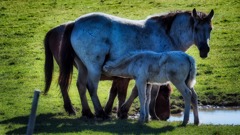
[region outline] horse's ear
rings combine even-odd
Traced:
[[[195,19],[197,17],[197,13],[195,7],[192,12],[192,15]]]
[[[214,15],[214,11],[213,8],[209,14],[208,14],[207,18],[208,20],[212,20],[212,19]]]

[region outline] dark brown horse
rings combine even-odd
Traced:
[[[47,32],[47,33],[44,40],[45,52],[45,88],[44,93],[46,94],[49,90],[51,83],[52,79],[53,67],[54,66],[53,61],[53,56],[59,66],[61,64],[60,57],[60,51],[66,43],[62,43],[64,42],[62,39],[65,32],[68,32],[68,29],[75,23],[73,22],[68,22],[70,23],[63,24],[56,27]],[[152,95],[154,100],[152,100],[150,104],[153,107],[150,107],[150,114],[152,117],[152,119],[157,119],[166,120],[169,118],[170,114],[170,109],[169,98],[171,90],[170,85],[165,85],[167,86],[164,86],[153,88],[153,93]],[[114,100],[118,94],[118,107],[121,107],[122,105],[125,101],[126,97],[127,89],[130,79],[124,79],[116,77],[107,77],[102,75],[101,80],[113,80],[112,86],[110,92],[109,98],[105,107],[105,112],[108,114],[112,113],[111,112]],[[60,85],[61,93],[63,97],[65,111],[69,113],[71,115],[75,115],[76,113],[74,107],[73,107],[69,96],[67,90],[65,90],[64,85]],[[68,65],[70,68],[73,64],[76,68],[77,67],[76,62],[75,64],[74,60],[79,62],[80,61],[76,56],[74,53],[67,57],[70,57]],[[90,110],[83,107],[82,114],[82,115],[87,117],[90,118],[94,116]],[[71,68],[69,76],[66,79],[69,84],[71,81],[72,70]],[[127,114],[125,114],[122,118],[126,118]],[[78,89],[82,89],[79,86]],[[80,98],[84,98],[86,97],[82,97]]]

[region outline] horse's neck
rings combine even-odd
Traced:
[[[174,48],[181,51],[186,51],[190,46],[194,44],[194,40],[193,29],[192,25],[193,25],[191,21],[191,17],[187,15],[183,15],[176,17],[172,24],[169,34],[170,38],[172,41]]]

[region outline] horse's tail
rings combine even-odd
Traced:
[[[196,71],[197,73],[196,68],[195,60],[192,58],[194,57],[188,56],[188,58],[190,65],[190,70],[187,78],[186,83],[189,88],[193,88],[194,84],[195,86],[196,80]]]
[[[60,52],[60,75],[58,81],[58,82],[60,86],[62,91],[68,90],[69,86],[70,82],[71,84],[71,80],[73,69],[75,53],[71,45],[71,43],[70,39],[72,31],[74,26],[74,22],[71,22],[66,25],[65,31],[63,35],[62,42],[62,46]]]
[[[44,42],[45,52],[45,63],[44,67],[45,77],[45,83],[44,94],[46,94],[49,90],[52,80],[53,68],[54,67],[53,62],[53,55],[50,49],[50,47],[49,40],[52,33],[54,29],[51,29],[50,32],[49,30],[45,36]]]

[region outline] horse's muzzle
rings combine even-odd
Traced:
[[[207,45],[206,47],[200,47],[199,49],[200,53],[200,57],[203,58],[207,58],[208,56],[208,52],[209,54],[210,49]]]
[[[170,115],[169,114],[171,113],[164,113],[166,114],[161,114],[161,116],[159,116],[159,119],[163,121],[167,121],[169,119]]]

